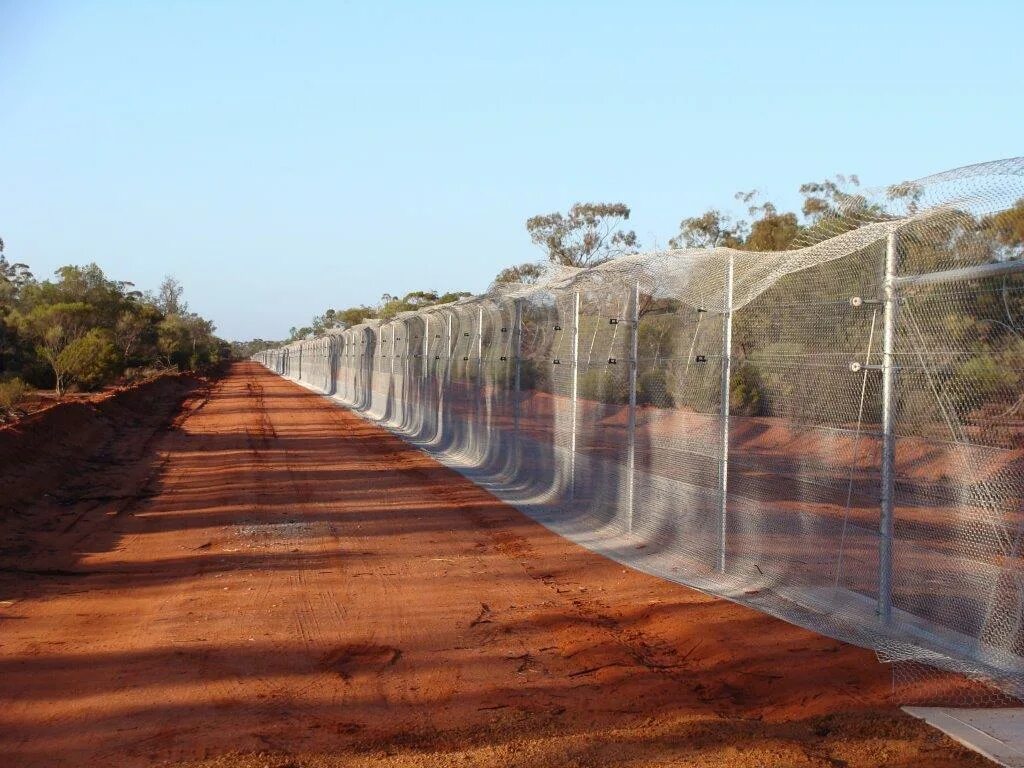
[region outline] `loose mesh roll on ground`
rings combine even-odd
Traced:
[[[599,552],[644,570],[739,601],[823,634],[874,649],[885,661],[916,662],[964,674],[1012,697],[1024,696],[1024,650],[1021,546],[1024,520],[1024,159],[1016,158],[963,168],[847,199],[845,208],[804,235],[799,249],[774,254],[712,249],[641,253],[583,270],[551,267],[536,284],[494,286],[487,294],[260,353],[254,359],[377,420],[551,528]]]

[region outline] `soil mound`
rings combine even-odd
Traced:
[[[34,413],[0,430],[0,561],[5,566],[25,567],[22,558],[39,550],[32,541],[38,534],[64,531],[66,518],[82,515],[81,501],[115,495],[125,479],[118,471],[141,465],[153,436],[170,424],[185,398],[205,386],[202,379],[186,374],[168,375],[89,401],[74,400]]]

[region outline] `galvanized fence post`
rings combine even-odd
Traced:
[[[895,360],[895,328],[898,297],[895,280],[898,240],[897,232],[893,231],[887,236],[884,266],[883,295],[882,401],[881,406],[882,434],[879,545],[878,602],[877,610],[882,622],[887,623],[891,622],[895,473],[894,392],[896,371]]]
[[[630,327],[630,344],[628,373],[629,379],[628,388],[627,467],[627,497],[628,531],[633,532],[635,512],[635,474],[636,452],[637,401],[638,356],[639,309],[640,285],[637,281],[632,292]]]
[[[444,403],[446,382],[450,378],[453,334],[453,311],[448,309],[446,319],[445,342],[445,357],[443,361],[443,370],[439,364],[438,389],[438,409],[437,434],[440,439],[443,435],[444,427]]]
[[[730,251],[726,268],[723,313],[723,328],[720,407],[721,415],[721,448],[719,488],[720,498],[718,559],[718,571],[724,573],[726,569],[726,561],[728,518],[728,468],[729,450],[731,357],[734,267],[734,256]]]
[[[514,299],[513,337],[514,370],[513,399],[513,427],[515,458],[515,465],[518,472],[521,454],[520,439],[521,399],[521,364],[522,342],[522,299]]]
[[[326,335],[324,342],[324,371],[325,389],[329,395],[332,389],[333,369],[333,353],[334,343],[332,335]]]
[[[411,362],[410,357],[411,343],[410,330],[407,319],[402,319],[398,321],[401,325],[403,336],[397,339],[406,341],[402,348],[402,354],[399,363],[399,372],[401,379],[401,395],[400,399],[401,407],[401,423],[405,425],[408,412],[413,403],[410,400],[411,396],[410,387]]]
[[[574,294],[573,324],[572,329],[572,372],[571,395],[571,429],[570,452],[570,477],[569,498],[570,502],[575,499],[578,407],[579,359],[580,294],[578,290]]]
[[[423,320],[424,326],[422,348],[422,369],[421,374],[423,379],[428,379],[427,372],[429,349],[430,317],[429,313],[424,313]]]
[[[485,431],[484,427],[485,399],[483,353],[483,335],[484,313],[482,302],[478,308],[477,323],[477,369],[476,426],[478,451],[483,445]]]

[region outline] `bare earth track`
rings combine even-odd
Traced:
[[[890,676],[870,653],[800,630],[744,608],[629,570],[563,540],[384,431],[253,364],[244,363],[210,386],[187,380],[161,384],[103,414],[90,442],[77,440],[71,427],[35,439],[29,424],[15,437],[0,435],[0,756],[11,767],[187,765],[218,766],[980,766],[988,763],[900,712],[889,702]]]

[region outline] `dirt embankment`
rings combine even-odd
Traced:
[[[168,375],[91,400],[71,400],[32,414],[0,430],[0,566],[0,571],[45,572],[73,570],[76,555],[69,541],[90,534],[98,521],[101,529],[110,530],[109,516],[127,509],[141,494],[148,478],[156,473],[156,458],[151,449],[155,437],[173,423],[185,398],[205,391],[206,382],[190,375]],[[88,518],[100,505],[115,502],[97,521]]]
[[[104,416],[68,412],[65,430],[24,432],[24,465],[7,442],[3,474],[26,482],[16,513],[28,550],[6,556],[25,570],[0,572],[0,753],[16,768],[183,766],[222,768],[466,766],[520,767],[647,766],[979,768],[987,764],[891,705],[889,672],[870,653],[794,627],[753,611],[634,571],[571,544],[385,432],[253,364],[240,364],[211,388],[207,402],[195,383],[169,382],[111,406]],[[158,431],[188,394],[195,396],[170,430]],[[80,434],[70,435],[70,419],[82,419]]]

